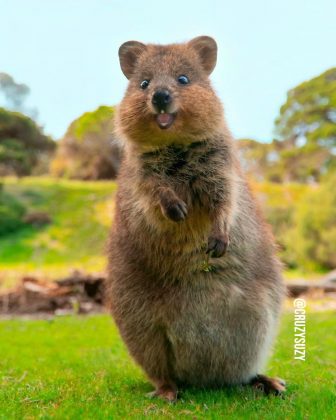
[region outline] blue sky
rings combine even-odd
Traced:
[[[244,0],[172,0],[160,1],[144,0],[140,1],[122,0],[0,0],[0,72],[6,72],[12,75],[16,81],[25,83],[32,89],[28,104],[39,109],[38,122],[45,127],[45,131],[57,138],[62,136],[70,122],[84,112],[93,109],[102,104],[115,104],[120,101],[126,86],[126,80],[120,70],[117,55],[118,47],[122,42],[133,39],[149,42],[166,43],[187,40],[195,36],[205,34],[213,36],[218,41],[219,49],[218,64],[212,76],[213,85],[224,103],[229,126],[236,137],[250,137],[265,141],[272,138],[273,123],[288,89],[336,65],[336,0]]]

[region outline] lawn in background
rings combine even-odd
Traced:
[[[51,224],[41,227],[26,225],[16,231],[0,237],[0,284],[3,280],[3,287],[13,284],[22,276],[32,274],[53,279],[67,275],[74,269],[80,269],[90,272],[101,271],[105,268],[104,248],[109,228],[112,222],[113,208],[113,199],[117,185],[113,182],[90,182],[62,180],[47,178],[31,178],[18,179],[10,178],[4,178],[4,190],[25,206],[27,212],[44,211],[51,217]]]
[[[336,330],[335,312],[307,313],[307,358],[306,362],[293,360],[293,314],[285,314],[281,330],[267,373],[271,375],[279,375],[287,380],[288,390],[285,398],[263,396],[249,387],[207,391],[191,389],[182,393],[179,401],[174,406],[156,399],[150,400],[144,396],[152,387],[141,371],[129,357],[110,316],[105,315],[82,317],[69,317],[46,320],[0,320],[0,419],[43,418],[77,419],[136,418],[194,418],[307,419],[333,419],[336,411],[336,366],[335,362]]]
[[[26,225],[13,232],[0,236],[0,289],[14,285],[22,276],[33,275],[43,279],[55,279],[69,275],[72,270],[78,269],[90,272],[104,271],[106,264],[104,249],[109,229],[112,223],[114,199],[116,188],[116,183],[112,181],[75,181],[42,177],[29,177],[21,179],[9,178],[2,178],[3,188],[6,193],[23,204],[27,212],[44,211],[51,217],[51,223],[43,227],[37,227]],[[281,185],[266,183],[257,183],[252,185],[257,194],[262,205],[266,209],[272,208],[277,215],[285,209],[291,208],[302,196],[309,186],[296,184],[285,184]],[[318,277],[319,273],[303,273],[298,270],[285,272],[285,277]]]

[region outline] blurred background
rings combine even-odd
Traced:
[[[121,99],[127,83],[119,67],[117,51],[122,42],[133,39],[145,42],[166,43],[185,41],[202,34],[213,35],[219,46],[218,64],[211,78],[214,86],[224,104],[228,123],[236,139],[242,164],[276,237],[286,279],[295,283],[335,284],[336,254],[336,53],[334,46],[336,35],[336,4],[333,0],[273,2],[262,0],[252,2],[211,0],[201,3],[172,0],[159,4],[155,1],[83,1],[1,0],[0,46],[0,291],[11,289],[26,278],[48,281],[63,278],[77,269],[89,275],[101,275],[105,267],[104,246],[112,220],[116,178],[120,160],[120,151],[113,132],[115,106]]]

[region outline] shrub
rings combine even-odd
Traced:
[[[116,177],[119,168],[120,154],[120,146],[115,140],[113,132],[113,123],[114,107],[102,106],[92,112],[87,112],[73,122],[68,129],[64,137],[60,142],[56,156],[51,165],[51,174],[58,176],[62,176],[75,179],[93,180],[102,179],[112,179]]]
[[[293,227],[288,236],[287,241],[287,245],[298,265],[308,269],[331,269],[336,268],[336,191],[335,187],[336,183],[336,172],[322,183],[320,188],[316,188],[309,191],[297,205],[294,220]]]
[[[1,236],[19,229],[24,225],[23,218],[25,213],[25,209],[23,205],[19,201],[9,194],[3,191],[0,183],[0,236]]]
[[[43,134],[41,130],[32,119],[17,112],[13,112],[0,108],[0,175],[15,175],[22,176],[29,175],[33,172],[34,168],[38,166],[42,160],[54,150],[56,144],[51,139]]]

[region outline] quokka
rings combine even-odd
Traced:
[[[261,374],[276,332],[284,290],[280,266],[275,256],[274,242],[247,184],[238,161],[233,139],[226,125],[222,106],[210,84],[209,77],[216,64],[217,46],[213,38],[200,36],[184,44],[148,45],[134,41],[125,42],[119,49],[120,67],[130,83],[117,112],[117,128],[126,143],[120,173],[114,220],[108,247],[109,266],[107,286],[114,318],[131,355],[143,369],[155,387],[153,394],[170,401],[175,401],[179,389],[187,386],[214,387],[242,384],[251,384],[267,392],[282,393],[286,388],[282,381]]]

